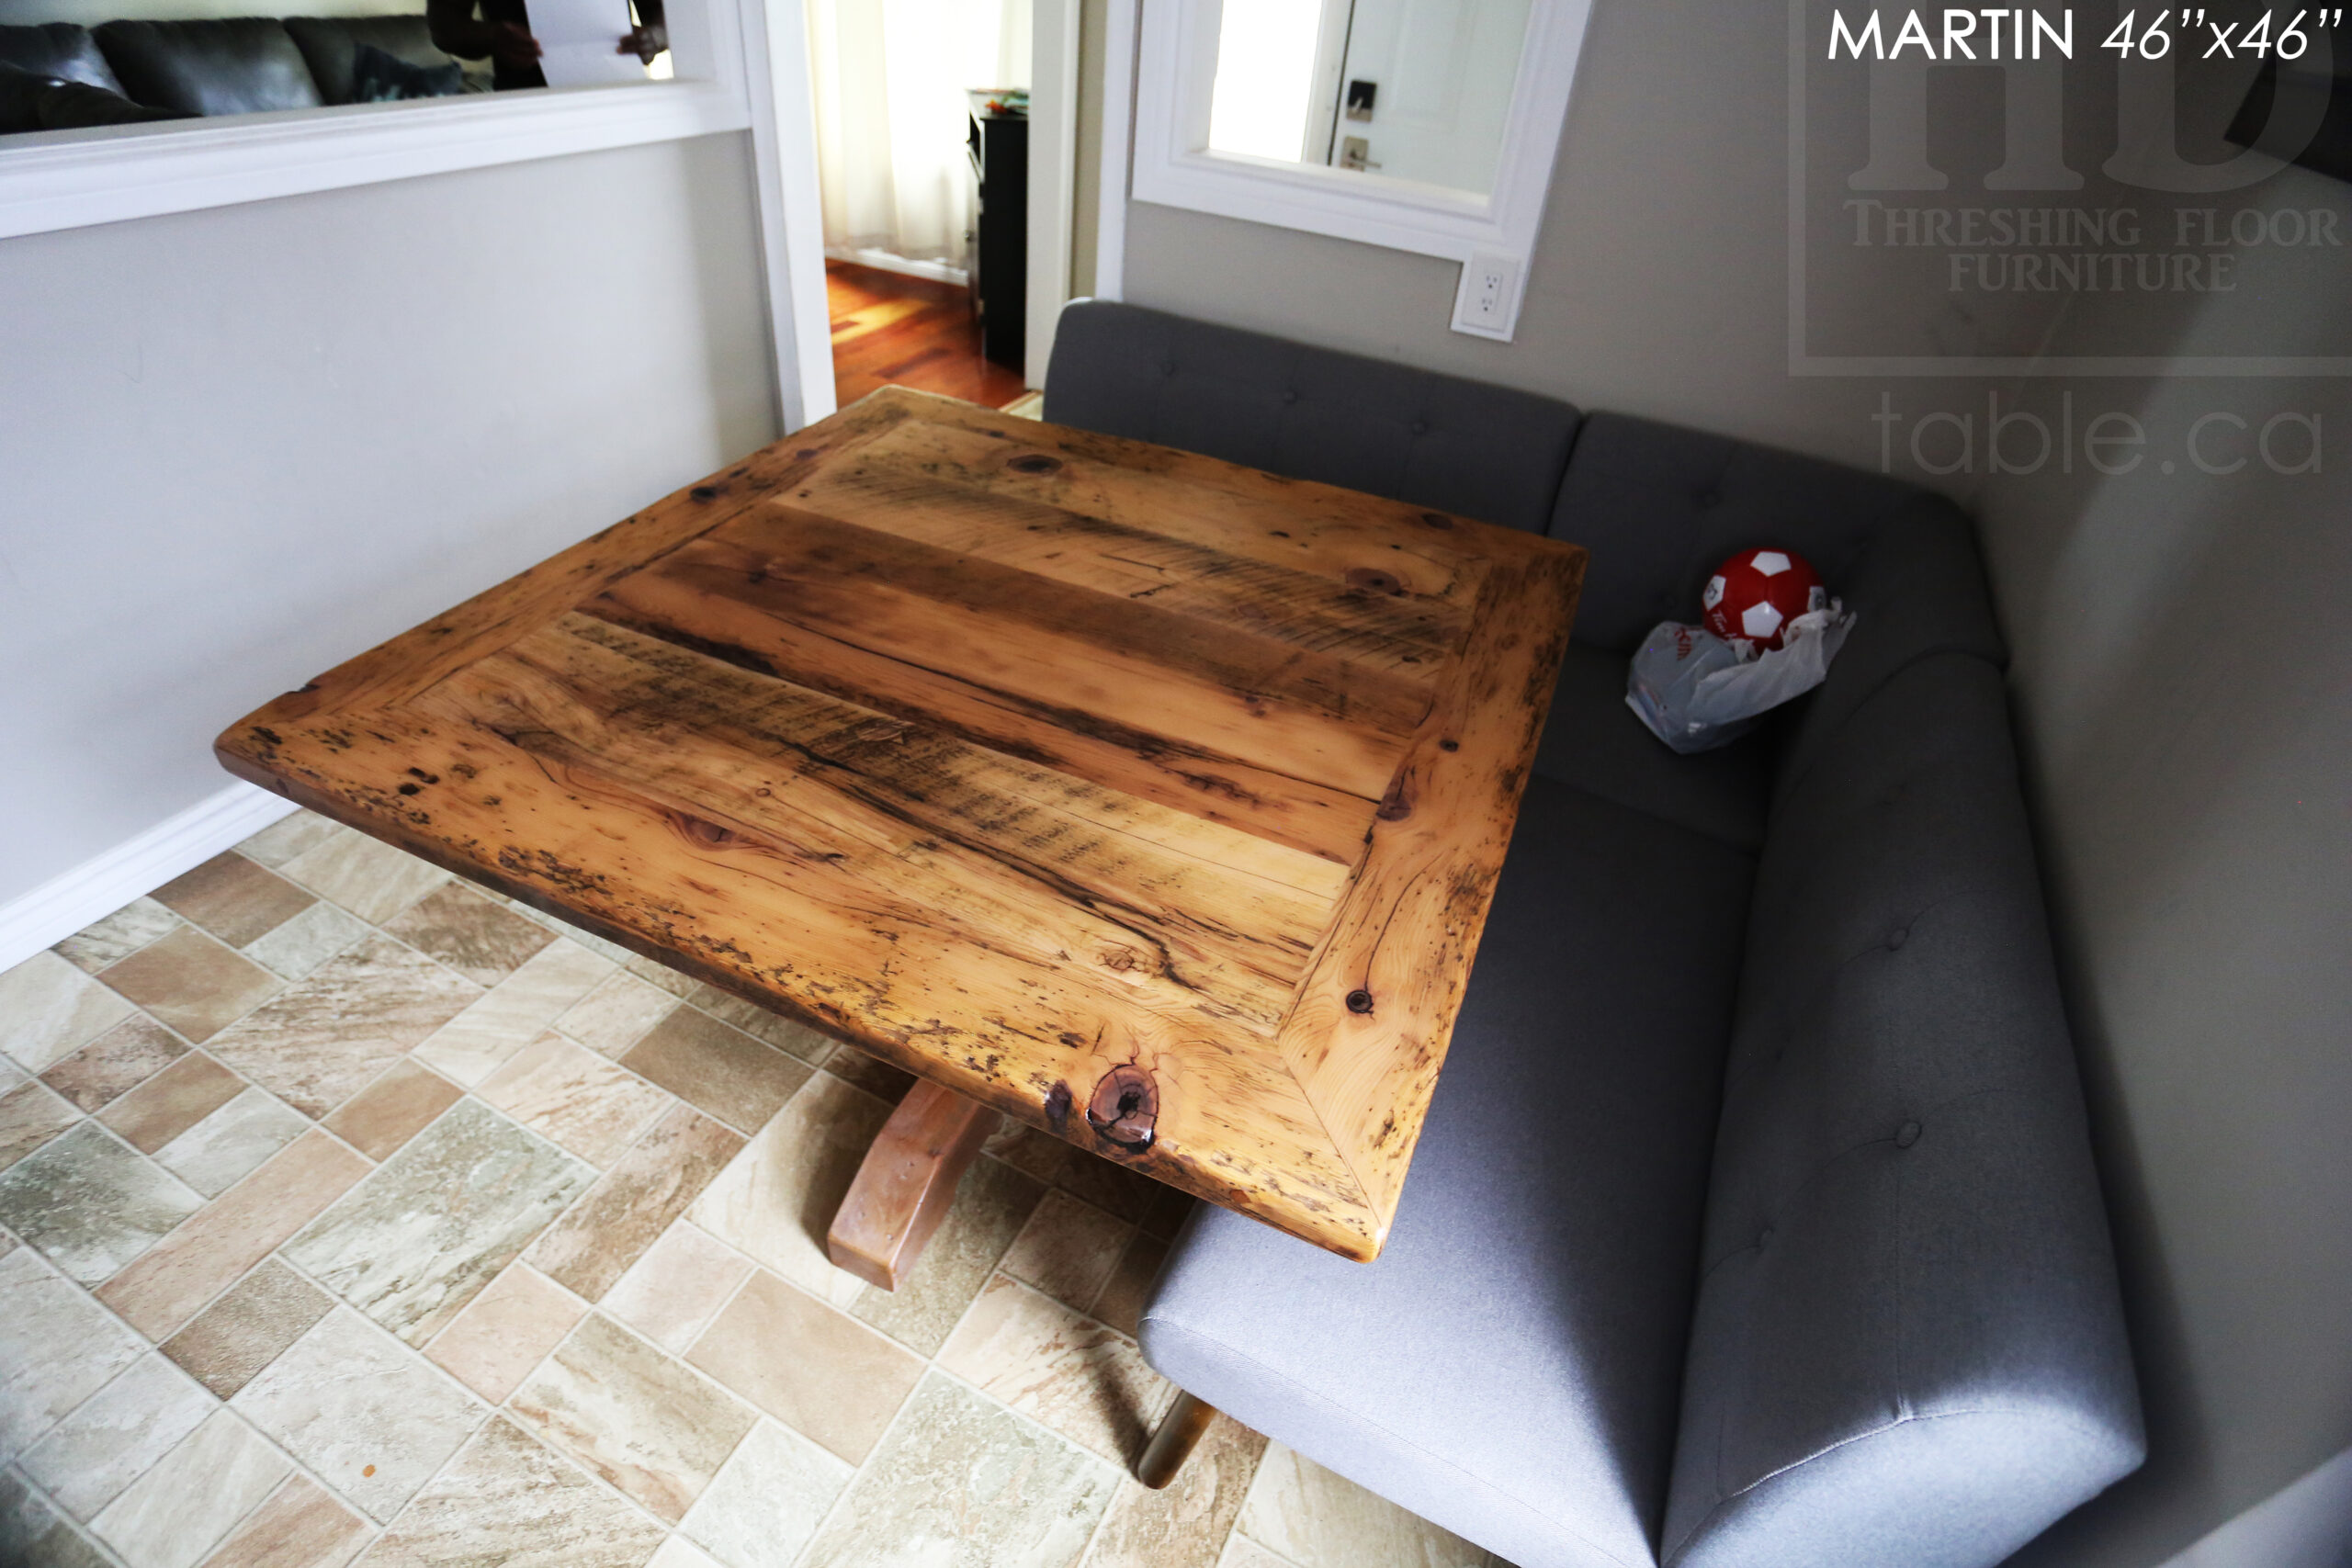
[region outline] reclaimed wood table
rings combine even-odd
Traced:
[[[1574,547],[1394,502],[889,388],[669,498],[268,704],[222,734],[217,754],[236,775],[887,1060],[918,1077],[833,1224],[833,1257],[886,1287],[903,1276],[998,1111],[1356,1260],[1380,1252],[1449,1042],[1574,612],[1585,556]]]

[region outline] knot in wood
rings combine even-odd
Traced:
[[[1022,455],[1010,460],[1006,466],[1014,471],[1034,475],[1049,474],[1059,470],[1064,465],[1060,459],[1046,455],[1034,453]]]
[[[1044,1108],[1048,1123],[1057,1134],[1064,1134],[1073,1098],[1067,1082],[1057,1081],[1046,1098]]]
[[[737,841],[739,835],[725,827],[682,811],[673,811],[669,814],[673,825],[682,835],[697,843],[712,846],[720,846]]]
[[[1374,998],[1368,989],[1358,988],[1348,993],[1345,998],[1345,1005],[1351,1012],[1362,1015],[1369,1014],[1374,1011]]]
[[[1424,512],[1421,515],[1421,521],[1426,525],[1437,530],[1451,530],[1454,525],[1451,518],[1436,512]]]
[[[1344,580],[1350,587],[1367,592],[1391,596],[1402,596],[1405,591],[1400,581],[1393,574],[1372,568],[1357,567],[1347,570]]]
[[[1117,1066],[1098,1082],[1087,1109],[1087,1120],[1101,1139],[1129,1152],[1142,1152],[1153,1142],[1158,1106],[1157,1087],[1150,1074],[1131,1064]]]
[[[716,499],[722,493],[722,488],[706,485],[693,487],[689,492],[690,498],[696,502],[707,502]]]

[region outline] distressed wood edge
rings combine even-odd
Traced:
[[[953,1203],[958,1183],[998,1123],[998,1116],[986,1104],[920,1079],[901,1100],[870,1145],[828,1226],[827,1257],[836,1266],[882,1290],[894,1292],[913,1271]]]
[[[1375,1253],[1390,1227],[1446,1056],[1545,722],[1579,598],[1589,555],[1581,547],[1561,546],[1557,552],[1513,567],[1498,563],[1484,583],[1473,634],[1400,765],[1391,795],[1299,987],[1280,1037],[1282,1055],[1336,1151],[1346,1163],[1376,1218]],[[1326,1071],[1336,1054],[1327,1040],[1312,1054],[1298,1037],[1317,1017],[1344,1031],[1357,1010],[1355,970],[1370,966],[1370,952],[1355,945],[1366,929],[1367,875],[1384,845],[1427,833],[1419,810],[1431,797],[1424,792],[1411,801],[1414,814],[1396,818],[1390,809],[1411,792],[1410,779],[1431,776],[1498,782],[1509,794],[1507,820],[1481,866],[1476,907],[1463,918],[1460,939],[1447,958],[1445,1023],[1421,1031],[1422,1062],[1401,1086],[1411,1089],[1411,1102],[1396,1107],[1403,1137],[1386,1153],[1366,1144],[1334,1100]],[[1553,611],[1552,624],[1495,671],[1521,679],[1523,721],[1508,744],[1489,750],[1448,746],[1476,711],[1467,682],[1484,672],[1474,654],[1482,642],[1512,640],[1524,626],[1522,613],[1540,609]],[[1411,1042],[1417,1017],[1406,1017],[1375,1037],[1369,1049],[1346,1053],[1346,1063],[1359,1067],[1370,1055],[1393,1064]],[[1392,919],[1416,874],[1385,912]],[[1410,853],[1401,848],[1375,874]],[[1378,998],[1367,998],[1376,1019]]]

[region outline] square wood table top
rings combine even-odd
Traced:
[[[1381,1249],[1448,1044],[1574,614],[1585,553],[1534,535],[890,388],[640,513],[271,703],[224,732],[216,750],[231,772],[1075,1144],[1351,1258]]]

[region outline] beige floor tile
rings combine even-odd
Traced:
[[[853,1085],[895,1107],[915,1081],[914,1077],[853,1046],[842,1044],[825,1059],[823,1070]]]
[[[644,1568],[727,1568],[682,1534],[672,1534],[646,1563]]]
[[[276,1450],[230,1410],[218,1410],[102,1511],[93,1524],[94,1533],[119,1554],[130,1568],[193,1568],[246,1514],[266,1497],[291,1470]]]
[[[343,1104],[321,1124],[379,1163],[390,1157],[462,1096],[462,1090],[411,1058],[402,1057],[366,1089]]]
[[[665,964],[601,939],[595,939],[590,943],[595,950],[615,957],[630,973],[682,998],[696,988],[700,983]]]
[[[75,1517],[87,1521],[166,1454],[218,1408],[218,1401],[162,1355],[152,1353],[141,1359],[62,1420],[22,1457],[26,1474]]]
[[[55,945],[52,950],[84,971],[92,975],[166,934],[179,923],[179,918],[151,898],[142,897]]]
[[[382,926],[449,878],[447,874],[384,842],[355,831],[344,831],[323,839],[284,863],[277,868],[288,879],[337,904],[369,924]]]
[[[690,1008],[674,1010],[621,1057],[623,1065],[748,1135],[757,1132],[811,1076],[808,1065]]]
[[[314,903],[315,897],[234,851],[223,852],[159,887],[152,895],[155,902],[200,927],[232,947],[242,947],[270,932]]]
[[[503,1416],[494,1416],[452,1464],[426,1486],[362,1560],[366,1568],[638,1568],[654,1551],[663,1534],[662,1526],[615,1496]]]
[[[508,1267],[448,1323],[425,1349],[428,1356],[492,1404],[503,1404],[519,1383],[571,1331],[586,1309],[580,1301],[524,1263]]]
[[[322,1118],[383,1072],[394,1061],[481,995],[475,987],[400,944],[381,936],[369,939],[323,964],[314,974],[210,1043],[220,1059],[311,1118]]]
[[[310,1128],[306,1119],[261,1089],[249,1088],[154,1153],[155,1161],[207,1198],[216,1196]]]
[[[305,810],[298,810],[253,835],[236,846],[239,852],[265,866],[277,869],[309,849],[348,831],[328,818]]]
[[[610,1057],[626,1052],[680,1004],[673,995],[627,972],[616,970],[556,1019],[556,1027],[571,1038]]]
[[[0,1560],[28,1568],[115,1568],[112,1562],[61,1514],[15,1474],[0,1471]]]
[[[366,1541],[368,1528],[365,1520],[309,1478],[297,1474],[288,1480],[244,1520],[204,1562],[200,1568],[342,1568]]]
[[[676,1100],[606,1058],[550,1031],[491,1074],[478,1088],[480,1098],[598,1168],[608,1166]]]
[[[1220,1414],[1175,1480],[1164,1490],[1148,1490],[1131,1478],[1122,1482],[1118,1495],[1087,1558],[1087,1568],[1216,1568],[1235,1526],[1267,1441],[1263,1438]]]
[[[512,1398],[508,1406],[534,1433],[672,1524],[680,1520],[753,1423],[754,1412],[600,1314],[591,1314]]]
[[[1133,1341],[1001,1274],[992,1280],[939,1355],[938,1363],[1003,1402],[1124,1467],[1133,1462],[1175,1390],[1150,1369]]]
[[[132,1009],[124,999],[52,952],[42,952],[0,974],[0,1051],[28,1072],[39,1073],[129,1017]]]
[[[17,1247],[0,1258],[0,1463],[13,1458],[138,1359],[146,1347],[79,1289],[47,1266],[28,1248]]]
[[[537,953],[500,983],[484,993],[417,1049],[418,1058],[459,1084],[471,1088],[543,1033],[554,1021],[612,972],[610,963],[570,942],[557,942]]]
[[[100,1121],[142,1152],[153,1153],[235,1098],[247,1087],[242,1078],[202,1052],[183,1055],[138,1087],[121,1096],[98,1114]]]
[[[673,1224],[601,1300],[605,1311],[669,1353],[683,1355],[695,1338],[749,1276],[752,1266],[740,1256],[684,1221]]]
[[[937,1353],[1045,1195],[1035,1180],[992,1159],[976,1159],[961,1179],[948,1213],[908,1278],[893,1292],[869,1287],[858,1292],[851,1311],[925,1356]]]
[[[837,1306],[848,1308],[866,1287],[864,1281],[830,1263],[824,1246],[825,1234],[868,1147],[888,1117],[890,1107],[828,1075],[818,1074],[729,1166],[688,1212],[695,1224],[756,1262]]]
[[[460,882],[451,881],[434,890],[385,927],[386,931],[486,988],[498,983],[556,939],[553,933]]]
[[[853,1477],[854,1469],[808,1438],[764,1419],[745,1438],[684,1522],[683,1532],[726,1568],[789,1568]]]
[[[99,1298],[151,1339],[164,1339],[368,1171],[367,1162],[323,1134],[314,1131],[299,1139],[209,1205],[99,1291]]]
[[[163,1345],[163,1351],[219,1398],[231,1398],[320,1320],[334,1305],[331,1298],[275,1258],[266,1257],[248,1274]]]
[[[1120,1472],[1099,1458],[933,1371],[800,1560],[800,1568],[873,1568],[876,1541],[889,1542],[891,1562],[938,1568],[1069,1568],[1077,1562],[1118,1486]]]
[[[1225,1554],[1219,1561],[1217,1568],[1299,1568],[1287,1559],[1236,1532],[1229,1538]]]
[[[42,1251],[69,1278],[92,1286],[111,1278],[203,1205],[201,1197],[91,1122],[85,1122],[0,1173],[0,1220],[21,1239]]]
[[[738,1292],[690,1350],[688,1360],[853,1465],[863,1462],[923,1373],[924,1361],[874,1330],[774,1277],[761,1272]]]
[[[588,1186],[595,1174],[585,1165],[473,1100],[458,1103],[322,1214],[285,1248],[288,1260],[413,1347],[424,1344]]]
[[[1162,1183],[1007,1118],[1001,1130],[986,1143],[986,1152],[1040,1180],[1120,1218],[1137,1222],[1151,1210]]]
[[[698,981],[684,993],[685,999],[704,1012],[813,1066],[822,1064],[833,1052],[834,1040],[817,1030]]]
[[[187,1047],[167,1030],[144,1016],[134,1015],[42,1072],[41,1080],[85,1112],[96,1112],[187,1053]]]
[[[564,1286],[590,1301],[601,1301],[613,1285],[738,1156],[744,1145],[740,1134],[685,1106],[675,1106],[652,1130],[616,1161],[583,1199],[552,1226],[531,1249],[531,1260]]]
[[[1280,1444],[1269,1443],[1249,1492],[1238,1528],[1248,1538],[1271,1547],[1303,1568],[1351,1568],[1365,1562],[1394,1564],[1398,1568],[1487,1568],[1488,1555],[1479,1548],[1344,1479]]]
[[[1140,1315],[1148,1300],[1151,1287],[1167,1256],[1168,1243],[1141,1233],[1133,1238],[1092,1305],[1091,1316],[1131,1337],[1138,1334]]]
[[[1047,1192],[1002,1258],[1004,1271],[1080,1312],[1090,1307],[1109,1279],[1136,1230],[1128,1224],[1060,1191]]]
[[[43,1145],[82,1119],[78,1110],[39,1082],[22,1082],[0,1097],[0,1170],[4,1170]]]
[[[194,927],[184,925],[101,972],[99,979],[191,1042],[203,1043],[268,1000],[282,987],[277,976]]]
[[[455,1453],[481,1423],[482,1407],[418,1356],[345,1307],[332,1311],[242,1389],[230,1404],[342,1495],[379,1521],[388,1521],[429,1476]]]
[[[371,934],[373,929],[331,902],[317,901],[274,930],[243,947],[245,954],[290,982],[307,978],[331,959]]]

